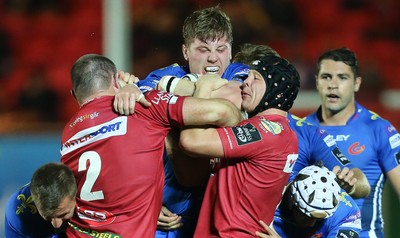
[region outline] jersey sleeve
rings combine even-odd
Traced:
[[[187,73],[182,69],[183,68],[176,63],[169,66],[155,70],[153,71],[149,74],[143,79],[138,82],[138,86],[140,90],[144,93],[154,90],[162,77],[168,75],[172,75],[178,77],[180,77]]]
[[[261,132],[256,126],[251,123],[244,124],[233,127],[217,128],[218,133],[222,143],[224,152],[224,157],[227,158],[244,158],[242,157],[250,158],[251,154],[255,154],[257,150],[254,149],[259,146],[260,146],[264,143],[262,139]]]
[[[384,172],[387,173],[398,165],[400,164],[400,136],[398,132],[394,126],[386,120],[379,120],[379,126],[375,130],[375,135],[377,135],[376,142],[378,145],[378,154],[379,162]]]
[[[186,97],[178,96],[172,94],[164,91],[154,90],[146,94],[147,100],[153,104],[148,108],[144,108],[140,105],[142,111],[144,110],[148,110],[148,113],[145,114],[149,120],[155,120],[161,123],[163,127],[169,127],[171,126],[176,127],[180,127],[184,126],[183,111],[183,102]]]
[[[226,69],[221,77],[230,81],[231,80],[242,82],[247,78],[249,70],[249,66],[246,65],[241,63],[231,63]]]

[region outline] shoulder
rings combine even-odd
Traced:
[[[224,72],[222,76],[222,78],[229,80],[233,80],[242,81],[246,79],[248,74],[249,68],[250,67],[246,65],[241,63],[231,63]]]
[[[379,114],[365,108],[358,104],[357,103],[357,108],[356,121],[358,117],[358,119],[363,121],[368,127],[375,131],[376,131],[390,135],[394,135],[398,133],[396,129],[391,123],[391,122],[384,118],[379,115]]]
[[[37,210],[32,197],[31,198],[30,183],[24,186],[20,189],[12,194],[9,199],[6,210],[9,215],[12,213],[18,215],[22,213],[31,212],[29,213],[35,214]]]
[[[150,73],[145,79],[152,76],[157,75],[161,77],[167,75],[181,76],[182,75],[177,75],[175,74],[180,74],[184,75],[184,74],[188,73],[185,69],[185,67],[180,65],[176,63],[175,63],[168,66],[161,68],[155,70]]]

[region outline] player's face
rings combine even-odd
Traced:
[[[260,73],[259,73],[255,70],[250,70],[248,76],[244,82],[242,86],[242,108],[247,112],[252,112],[260,102],[262,99],[265,93],[266,89],[266,84],[263,78]]]
[[[41,209],[38,208],[39,213],[45,220],[50,221],[54,228],[60,228],[64,222],[65,221],[71,219],[74,213],[76,202],[75,198],[65,197],[60,204],[58,208],[53,214],[51,217],[44,217],[41,213]]]
[[[359,89],[361,82],[361,78],[359,77],[355,78],[354,74],[349,66],[342,62],[341,62],[328,59],[321,61],[320,70],[316,76],[316,87],[319,93],[321,100],[323,109],[333,114],[340,112],[349,113],[354,113],[354,106],[355,94]]]
[[[213,66],[217,69],[217,73],[221,76],[230,63],[231,57],[231,46],[228,41],[226,37],[215,40],[200,41],[199,39],[195,39],[189,46],[183,45],[182,49],[184,57],[188,62],[191,73],[203,74],[207,73],[206,68],[207,67]]]

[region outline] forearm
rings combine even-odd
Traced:
[[[209,162],[210,158],[220,158],[224,157],[224,153],[222,143],[218,133],[215,128],[192,128],[190,129],[186,129],[181,132],[180,139],[179,144],[180,142],[180,148],[187,154],[193,157],[201,157]]]
[[[195,88],[195,82],[193,82],[185,78],[180,78],[172,76],[165,76],[163,77],[162,77],[157,87],[157,89],[166,91],[176,95],[185,96],[191,96],[194,94]]]

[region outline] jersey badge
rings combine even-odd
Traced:
[[[25,209],[29,209],[30,213],[33,214],[37,213],[37,209],[35,205],[33,204],[33,200],[32,196],[29,196],[27,199],[26,196],[23,194],[19,194],[17,197],[17,199],[21,201],[21,204],[18,206],[17,207],[16,214],[18,215],[24,212]]]
[[[336,141],[334,139],[332,135],[329,135],[324,138],[323,139],[323,140],[328,147],[330,147],[334,145],[336,145]],[[324,131],[320,131],[320,133],[324,133]]]
[[[260,119],[261,124],[262,128],[263,128],[267,131],[275,135],[280,134],[282,131],[282,127],[280,123],[275,122],[264,119]]]
[[[350,229],[341,229],[337,232],[336,237],[337,238],[347,237],[350,238],[359,238],[359,234],[357,232]]]
[[[336,159],[343,165],[349,164],[350,162],[340,150],[338,147],[335,147],[332,151],[333,154]]]
[[[261,140],[261,135],[259,131],[255,126],[250,123],[248,123],[242,126],[233,127],[232,130],[234,134],[238,145],[243,145],[255,142]]]
[[[283,171],[283,172],[287,173],[291,173],[293,169],[294,165],[297,160],[298,156],[298,154],[289,154],[287,157],[286,163],[284,168]]]
[[[353,155],[357,155],[362,153],[365,149],[365,146],[364,145],[360,145],[360,142],[356,142],[351,145],[350,146],[348,149],[349,154]]]
[[[393,149],[399,146],[400,146],[400,134],[398,133],[396,133],[396,134],[390,137],[389,140],[391,147],[391,149]]]

